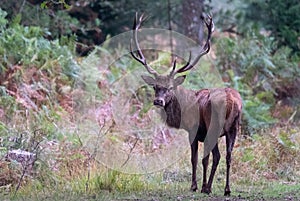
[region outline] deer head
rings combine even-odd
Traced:
[[[196,57],[192,63],[191,60],[191,51],[189,54],[189,58],[187,63],[183,66],[176,70],[176,59],[174,59],[172,68],[171,72],[167,75],[161,75],[157,72],[148,64],[147,65],[146,59],[142,52],[140,47],[138,41],[137,33],[142,24],[145,19],[143,13],[138,19],[138,15],[136,14],[133,26],[133,36],[131,39],[130,48],[130,52],[133,58],[142,64],[146,69],[152,76],[144,75],[143,74],[142,78],[146,83],[154,88],[155,94],[154,105],[160,107],[164,107],[171,101],[175,94],[176,88],[184,82],[186,75],[176,76],[178,73],[182,73],[191,69],[197,64],[201,57],[209,52],[210,48],[210,41],[212,33],[214,29],[214,24],[212,18],[208,15],[206,19],[203,15],[202,17],[208,29],[208,33],[205,45],[201,49],[200,53]],[[136,49],[136,54],[132,49],[132,45],[133,43]]]

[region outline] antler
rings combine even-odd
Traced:
[[[202,16],[201,18],[205,20],[204,21],[208,29],[208,34],[205,45],[202,48],[202,50],[198,56],[196,57],[192,63],[190,63],[191,61],[191,50],[190,52],[188,62],[182,67],[177,70],[175,70],[176,60],[174,62],[173,68],[170,74],[172,76],[176,75],[175,74],[184,72],[189,70],[194,67],[203,55],[207,54],[210,50],[210,41],[212,33],[214,30],[214,24],[211,16],[208,15],[207,17],[209,21],[209,22],[207,21],[203,15]]]
[[[137,12],[136,14],[133,26],[133,38],[131,38],[130,47],[130,52],[133,58],[137,60],[139,62],[144,65],[149,73],[154,75],[155,77],[159,74],[156,71],[147,64],[146,59],[141,50],[138,41],[137,34],[138,30],[141,26],[143,22],[147,18],[144,18],[144,14],[141,15],[139,19]],[[136,55],[132,49],[132,44],[133,40],[136,48],[137,53]]]

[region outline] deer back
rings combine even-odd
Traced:
[[[239,94],[236,90],[229,88],[217,88],[213,89],[203,89],[197,92],[196,96],[198,100],[199,106],[200,126],[204,127],[206,132],[210,126],[214,126],[213,124],[217,124],[222,126],[224,132],[228,132],[231,127],[236,119],[236,118],[240,118],[240,114],[242,109],[242,102],[241,98]],[[222,131],[221,135],[224,133]]]

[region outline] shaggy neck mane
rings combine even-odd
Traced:
[[[166,121],[167,125],[171,127],[180,128],[181,120],[181,108],[177,98],[175,97],[177,96],[173,96],[173,97],[170,101],[164,108],[165,111],[167,116],[166,117]]]

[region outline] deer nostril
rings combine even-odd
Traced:
[[[161,99],[155,99],[153,104],[156,106],[159,106],[164,107],[164,101]]]

